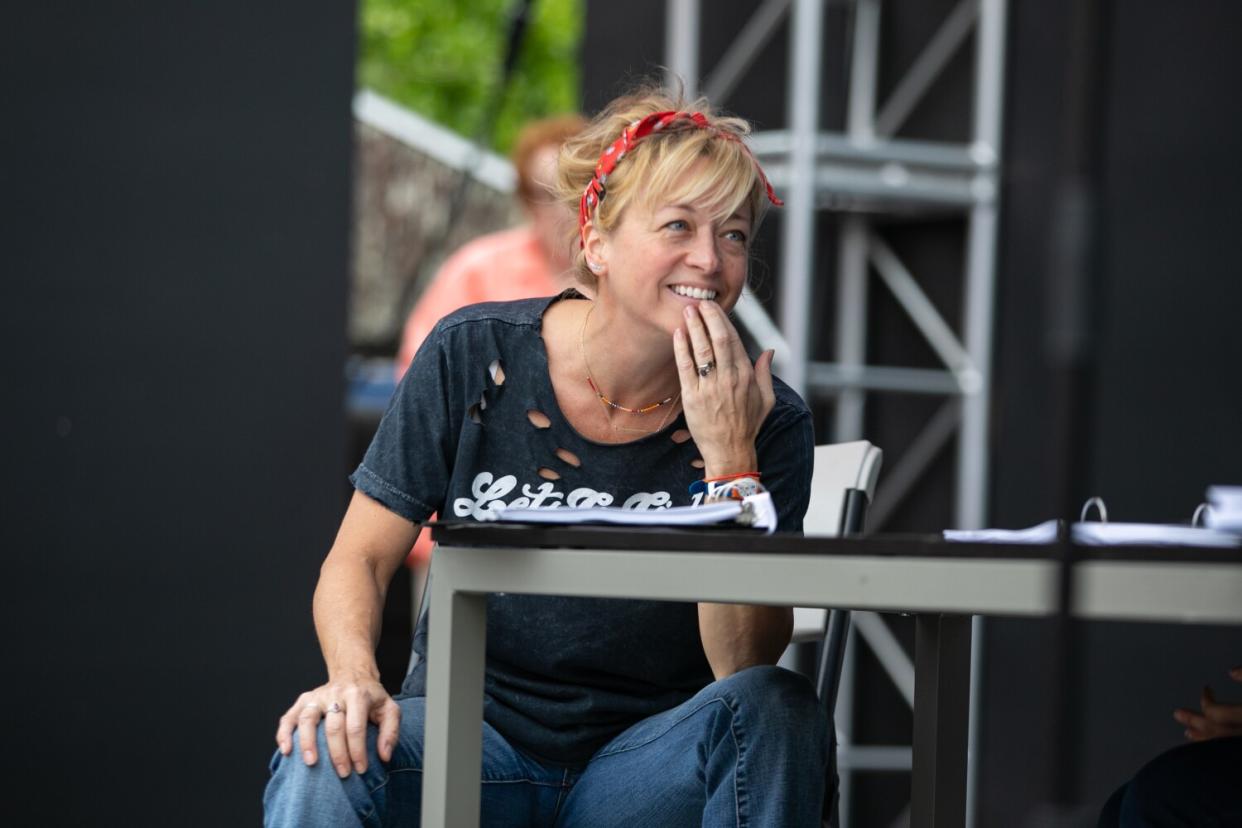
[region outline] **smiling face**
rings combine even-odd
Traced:
[[[753,224],[749,200],[732,198],[713,188],[705,191],[693,184],[703,179],[703,162],[688,169],[666,199],[644,199],[631,203],[611,233],[588,230],[586,249],[588,260],[600,264],[599,297],[613,303],[630,318],[669,335],[683,323],[684,306],[709,298],[728,311],[740,297],[748,271],[750,237]]]
[[[749,216],[747,235],[761,222],[769,202],[778,204],[758,164],[744,142],[751,129],[745,121],[716,111],[702,98],[692,103],[669,97],[662,89],[646,88],[614,100],[576,136],[564,143],[558,160],[557,195],[581,217],[574,239],[576,277],[592,289],[604,263],[586,253],[592,234],[610,238],[618,234],[623,219],[671,205],[694,207],[718,222],[739,213]]]

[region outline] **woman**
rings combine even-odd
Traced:
[[[386,586],[428,514],[475,520],[502,503],[545,507],[597,505],[656,508],[768,489],[776,503],[781,530],[798,531],[808,501],[813,439],[808,410],[796,394],[770,375],[770,351],[752,366],[726,313],[739,300],[747,273],[750,240],[773,193],[743,142],[746,124],[647,90],[615,101],[561,151],[558,188],[579,209],[578,273],[596,295],[476,305],[444,319],[419,351],[353,481],[357,489],[315,590],[315,617],[330,681],[301,695],[281,720],[266,803],[269,825],[417,824],[420,804],[426,618],[415,633],[416,664],[396,701],[382,690],[373,655]],[[793,617],[787,608],[499,595],[489,598],[482,810],[485,825],[819,825],[827,745],[827,720],[804,678],[772,666],[789,641]]]

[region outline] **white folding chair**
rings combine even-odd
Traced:
[[[861,534],[864,529],[866,511],[873,497],[882,459],[882,451],[866,440],[817,446],[814,451],[814,466],[809,507],[804,522],[804,534],[832,537]],[[793,648],[800,644],[822,641],[815,678],[816,693],[830,715],[834,714],[850,618],[848,609],[794,608],[794,636],[790,648],[782,658],[781,664],[794,664]],[[835,746],[826,774],[835,794],[824,802],[823,824],[834,828],[839,824]]]

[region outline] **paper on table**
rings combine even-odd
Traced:
[[[1207,488],[1207,498],[1214,505],[1218,505],[1225,508],[1242,510],[1242,486],[1232,486],[1214,485]]]
[[[1072,540],[1079,545],[1100,546],[1132,544],[1136,545],[1224,547],[1233,547],[1242,543],[1242,537],[1212,529],[1166,524],[1099,522],[1077,522],[1072,527]],[[1017,530],[992,529],[974,530],[945,530],[943,534],[946,540],[954,542],[1029,544],[1049,544],[1057,539],[1057,520],[1049,520],[1029,528]]]
[[[1003,543],[1022,544],[1046,544],[1056,540],[1058,520],[1053,519],[1028,528],[1015,530],[999,529],[959,530],[943,530],[945,540],[956,542]]]
[[[1204,524],[1210,528],[1232,532],[1242,532],[1242,486],[1210,486],[1207,491],[1209,506],[1204,516]]]
[[[686,526],[736,523],[772,532],[776,529],[776,512],[770,493],[763,492],[738,501],[726,501],[696,506],[686,506],[644,510],[628,509],[617,507],[559,508],[497,508],[492,519],[508,522],[561,524],[602,523],[626,525],[665,526]]]
[[[1242,543],[1242,537],[1213,529],[1169,524],[1084,522],[1075,524],[1073,528],[1073,540],[1078,544],[1100,546],[1133,544],[1137,545],[1223,547],[1234,547]]]

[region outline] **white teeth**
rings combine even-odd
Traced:
[[[712,290],[688,286],[676,285],[671,288],[675,293],[692,298],[710,300],[714,300],[718,292]]]

